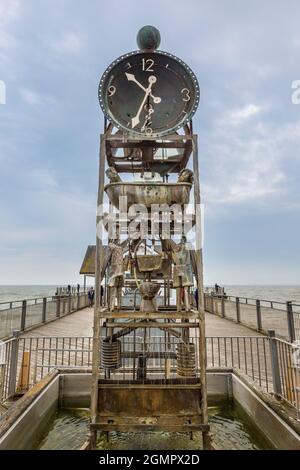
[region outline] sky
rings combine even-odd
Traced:
[[[201,89],[201,101],[194,120],[194,131],[198,133],[202,200],[205,207],[204,271],[206,284],[300,284],[299,240],[300,236],[300,187],[299,180],[300,106],[292,103],[292,83],[300,78],[300,1],[269,0],[245,2],[230,0],[151,0],[104,1],[100,0],[0,0],[0,84],[6,88],[6,104],[0,104],[0,284],[59,284],[79,281],[80,267],[87,245],[94,244],[99,140],[103,127],[103,118],[97,98],[99,80],[106,67],[122,54],[137,49],[136,33],[144,24],[152,24],[160,30],[162,40],[160,49],[175,54],[187,63],[197,75]]]

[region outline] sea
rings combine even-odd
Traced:
[[[251,298],[255,299],[268,300],[283,302],[287,301],[300,302],[300,285],[224,285],[225,291],[228,295]],[[58,286],[52,285],[0,285],[0,302],[7,302],[19,300],[34,299],[32,298],[51,296],[55,294],[56,288]]]

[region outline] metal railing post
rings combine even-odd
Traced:
[[[258,331],[262,331],[262,322],[261,311],[261,307],[260,300],[257,299],[256,302],[256,306],[257,322],[257,327]]]
[[[237,323],[240,323],[240,301],[239,297],[236,297],[236,311]]]
[[[20,332],[19,330],[15,330],[14,332],[13,330],[13,339],[11,343],[11,348],[9,362],[9,370],[8,391],[8,397],[14,397],[16,392],[17,372],[18,361],[19,341]]]
[[[80,295],[78,292],[77,297],[77,310],[81,309],[80,308]]]
[[[23,299],[22,304],[21,319],[20,330],[23,331],[25,330],[26,323],[26,319],[27,301]]]
[[[225,300],[224,296],[222,296],[221,301],[221,314],[224,319],[225,317]]]
[[[276,339],[274,330],[268,330],[269,343],[270,349],[270,357],[271,363],[272,377],[274,392],[276,396],[280,396],[282,395],[282,391],[280,375],[279,359],[278,354]]]
[[[42,322],[45,323],[46,323],[46,315],[47,303],[47,299],[45,298],[43,298],[42,316]]]
[[[60,297],[59,295],[56,299],[57,304],[56,305],[56,317],[59,318],[60,316]]]
[[[287,321],[289,338],[291,343],[292,343],[296,340],[295,331],[294,318],[292,302],[291,301],[287,301],[289,302],[286,302],[287,312]]]

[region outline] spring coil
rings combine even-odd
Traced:
[[[196,353],[195,344],[191,343],[188,344],[184,343],[179,343],[177,346],[177,375],[183,377],[196,377]]]
[[[103,369],[109,370],[113,370],[121,367],[122,358],[121,355],[122,350],[121,345],[121,340],[116,340],[112,342],[107,341],[103,340],[101,346],[101,365]]]

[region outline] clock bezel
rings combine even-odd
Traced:
[[[182,128],[190,122],[197,110],[200,100],[200,86],[197,77],[193,71],[186,63],[176,56],[168,52],[157,50],[152,51],[144,50],[137,50],[125,54],[119,57],[108,66],[101,77],[98,89],[98,95],[100,106],[106,118],[116,127],[121,130],[127,135],[138,136],[138,137],[149,138],[149,136],[142,132],[128,128],[119,123],[109,112],[109,108],[107,105],[107,101],[105,98],[105,91],[103,87],[107,76],[116,65],[125,59],[140,54],[144,55],[148,53],[160,55],[168,57],[180,63],[180,65],[184,67],[187,73],[189,74],[195,88],[194,92],[195,98],[192,108],[188,115],[177,125],[159,132],[155,132],[150,136],[151,138],[164,136],[175,132]]]

